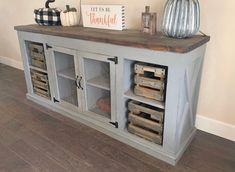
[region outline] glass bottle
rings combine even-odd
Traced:
[[[145,8],[145,12],[142,13],[142,18],[143,32],[148,33],[149,33],[150,29],[150,21],[151,17],[150,10],[150,6],[146,6]]]
[[[147,33],[151,34],[151,35],[156,33],[156,13],[150,13],[150,6],[146,6],[145,8],[145,12],[142,13],[142,31],[145,33]]]

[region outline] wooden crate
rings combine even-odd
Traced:
[[[32,82],[35,87],[47,90],[49,90],[49,86],[48,82],[40,81],[36,80],[32,78]]]
[[[33,89],[35,94],[36,94],[40,96],[45,98],[50,99],[50,92],[51,91],[42,89],[35,87]]]
[[[31,70],[30,72],[31,74],[32,82],[34,93],[40,96],[45,98],[50,99],[51,96],[50,95],[49,83],[47,74],[45,73],[34,70]]]
[[[129,125],[128,123],[128,130],[129,132],[145,139],[161,145],[162,143],[162,136],[160,136],[160,135],[150,131],[148,131],[140,127],[134,125],[130,123]]]
[[[151,88],[157,89],[161,91],[165,90],[164,89],[165,83],[163,80],[159,80],[146,77],[142,74],[136,74],[134,78],[135,85],[136,84],[142,86],[148,87]]]
[[[38,68],[42,69],[46,69],[46,65],[45,61],[35,60],[37,59],[32,58],[31,61],[32,66],[38,67]]]
[[[135,73],[144,75],[144,74],[148,73],[152,73],[154,77],[158,77],[159,78],[164,79],[166,74],[166,70],[165,69],[161,67],[157,67],[153,65],[142,63],[136,63],[135,66]]]
[[[136,101],[134,101],[133,100],[128,103],[128,110],[134,114],[138,114],[137,115],[141,113],[149,114],[149,115],[152,120],[156,120],[160,123],[164,123],[163,122],[164,113],[162,109],[161,111],[160,109],[144,104]]]
[[[48,77],[46,73],[38,72],[40,71],[31,70],[31,75],[32,79],[45,82],[48,82]]]
[[[31,57],[36,59],[38,60],[45,61],[44,51],[43,44],[31,43],[29,45],[29,49]]]
[[[143,128],[149,129],[150,130],[155,131],[159,133],[159,135],[162,135],[163,128],[163,124],[158,122],[158,121],[151,120],[151,118],[145,118],[147,117],[143,114],[139,114],[139,115],[134,114],[131,112],[129,112],[128,117],[129,123],[130,121],[133,125],[142,127]]]
[[[134,93],[139,96],[142,96],[147,98],[152,99],[159,101],[164,101],[164,92],[162,91],[149,88],[136,85],[134,88]]]
[[[46,63],[46,61],[44,55],[40,57],[32,56],[31,54],[31,57],[32,59],[40,61]]]
[[[44,52],[43,44],[37,43],[29,43],[29,50],[31,58],[31,65],[42,69],[46,69],[46,62]]]

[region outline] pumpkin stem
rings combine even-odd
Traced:
[[[71,11],[70,10],[70,6],[68,5],[66,5],[67,12]]]
[[[77,9],[75,8],[70,8],[70,11],[73,12],[77,12]]]
[[[45,8],[50,8],[49,5],[51,3],[56,1],[54,0],[47,0],[45,4]]]

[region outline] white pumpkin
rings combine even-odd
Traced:
[[[62,26],[75,26],[79,24],[79,14],[75,8],[70,8],[69,5],[66,5],[66,10],[61,12],[60,15],[61,22]]]

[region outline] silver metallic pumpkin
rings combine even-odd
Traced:
[[[162,32],[169,37],[182,38],[190,37],[195,34],[199,31],[200,23],[200,9],[198,0],[167,0],[167,2],[165,6],[163,19],[162,22]]]

